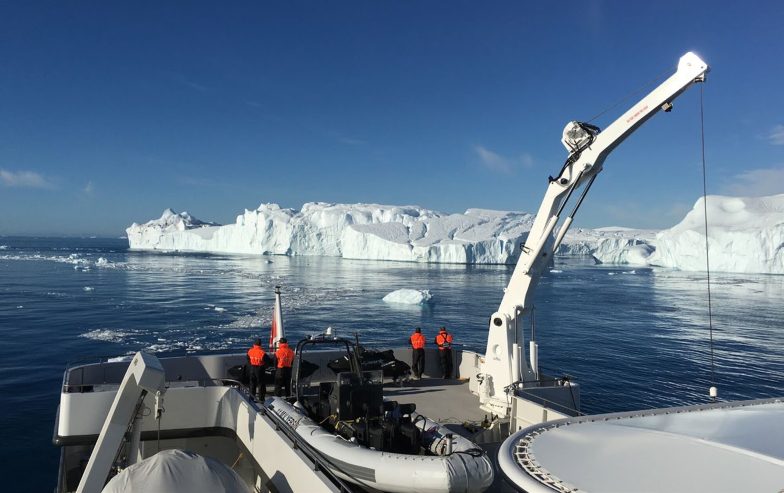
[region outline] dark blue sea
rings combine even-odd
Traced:
[[[275,285],[282,285],[284,322],[290,338],[320,332],[330,325],[343,335],[357,334],[367,344],[404,344],[413,326],[421,326],[430,339],[439,325],[446,325],[466,348],[484,352],[488,319],[497,307],[513,267],[414,264],[307,257],[202,255],[128,252],[126,240],[0,237],[0,439],[0,468],[5,474],[5,491],[52,491],[55,486],[59,451],[51,442],[62,374],[69,363],[145,350],[167,355],[201,352],[245,350],[253,338],[268,336]],[[784,396],[784,276],[712,274],[713,343],[711,347],[705,275],[656,269],[595,265],[589,260],[558,261],[543,278],[536,293],[536,318],[542,368],[552,374],[568,374],[582,384],[583,412],[594,413],[704,403],[714,376],[721,400]],[[386,305],[381,299],[396,288],[430,289],[433,302],[423,307]]]

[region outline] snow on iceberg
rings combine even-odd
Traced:
[[[433,298],[429,290],[422,290],[403,288],[404,289],[399,289],[388,294],[382,300],[387,303],[393,303],[413,305],[428,303]]]
[[[711,195],[707,197],[710,269],[715,271],[730,272],[784,274],[784,194],[765,197],[745,198]],[[672,228],[660,232],[656,238],[656,251],[648,258],[651,265],[675,268],[688,271],[704,271],[706,266],[704,201],[701,197],[681,222]]]

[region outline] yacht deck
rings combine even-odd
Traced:
[[[470,392],[468,386],[468,380],[453,379],[447,380],[436,378],[423,377],[423,379],[410,381],[403,386],[391,385],[385,386],[384,393],[386,398],[401,403],[414,403],[418,413],[422,414],[433,420],[443,424],[458,424],[467,423],[478,424],[486,418],[488,414],[480,409],[478,397]]]

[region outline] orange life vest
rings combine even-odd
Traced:
[[[289,347],[287,343],[279,343],[279,347],[276,352],[277,368],[289,368],[292,366],[294,358],[294,351]]]
[[[453,336],[445,331],[441,331],[436,337],[435,341],[438,346],[439,350],[451,349],[451,345],[453,340]]]
[[[249,358],[251,366],[263,366],[264,362],[265,351],[258,345],[254,345],[253,347],[248,350],[247,354]]]
[[[411,344],[414,349],[424,349],[426,341],[424,335],[420,333],[415,333],[411,335],[410,340]]]

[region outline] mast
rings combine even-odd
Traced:
[[[276,350],[280,339],[285,337],[285,332],[282,320],[281,301],[281,295],[280,286],[275,286],[275,301],[273,311],[272,323],[270,332],[269,347],[271,351]]]

